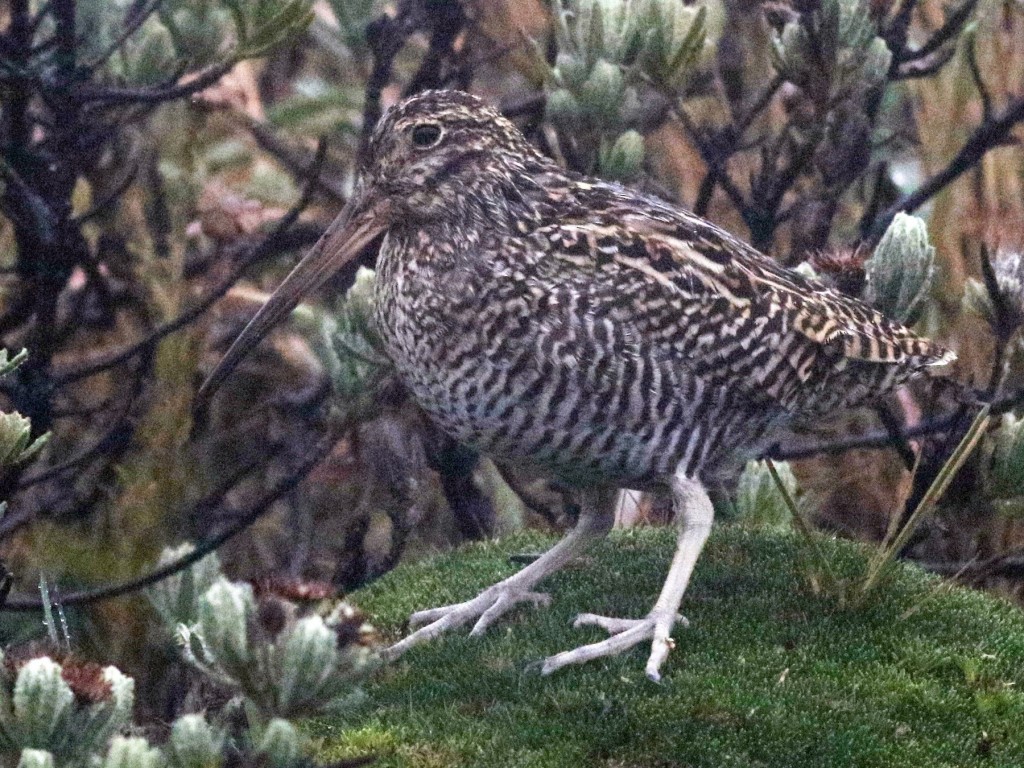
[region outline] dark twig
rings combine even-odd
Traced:
[[[1019,122],[1024,121],[1024,95],[1012,103],[1000,114],[982,123],[973,133],[947,166],[924,182],[919,188],[895,203],[879,216],[865,235],[872,240],[880,238],[897,213],[914,211],[975,165],[988,151],[1007,142],[1010,133]]]
[[[977,5],[977,0],[965,0],[946,20],[944,24],[923,44],[919,48],[912,50],[903,50],[900,55],[894,57],[894,61],[897,66],[910,62],[920,61],[930,56],[949,42],[955,39]]]
[[[767,450],[766,455],[776,460],[796,460],[809,458],[824,454],[836,454],[855,449],[889,449],[898,441],[944,433],[956,427],[962,419],[964,413],[962,407],[953,411],[896,431],[880,430],[833,440],[813,440],[786,445],[776,445]],[[1009,412],[1024,403],[1024,388],[991,401],[990,415],[994,417]]]
[[[982,117],[984,123],[992,119],[992,100],[991,95],[982,75],[977,58],[976,43],[976,36],[972,34],[968,36],[966,48],[967,61],[971,76],[979,95],[982,105]]]
[[[197,74],[186,82],[175,82],[170,85],[146,88],[126,88],[106,86],[82,86],[75,96],[80,103],[86,103],[93,107],[116,107],[128,105],[151,104],[158,104],[191,96],[213,85],[231,70],[237,62],[230,60],[209,67]]]
[[[139,30],[144,23],[157,9],[164,0],[153,0],[139,9],[133,6],[129,9],[123,22],[122,31],[106,50],[93,60],[83,65],[86,70],[93,71],[101,66],[120,50],[127,40]]]
[[[117,584],[65,594],[61,601],[64,606],[85,605],[134,593],[153,585],[188,568],[252,525],[269,511],[273,503],[294,489],[331,450],[343,432],[337,427],[328,431],[305,455],[293,471],[260,497],[249,509],[237,514],[221,532],[197,544],[194,550],[187,555],[141,576]],[[196,505],[196,512],[213,509],[235,485],[254,468],[250,463],[237,472]],[[20,612],[40,610],[43,606],[41,601],[36,599],[14,599],[1,606],[4,611]]]
[[[103,372],[153,348],[163,338],[193,322],[229,291],[249,267],[266,257],[278,253],[285,233],[292,227],[308,204],[314,184],[311,180],[317,178],[323,162],[326,145],[321,142],[309,173],[309,179],[301,199],[275,225],[267,235],[241,255],[235,268],[211,290],[203,300],[174,319],[156,328],[144,339],[122,350],[106,355],[102,359],[61,373],[54,377],[55,385],[60,386]],[[321,234],[318,230],[309,237],[310,244]]]
[[[402,4],[398,16],[393,18],[385,14],[369,24],[366,30],[366,41],[373,58],[373,64],[365,88],[362,132],[360,138],[359,158],[364,156],[373,130],[382,114],[381,97],[384,88],[390,80],[395,57],[404,45],[407,38],[414,30],[406,5]]]

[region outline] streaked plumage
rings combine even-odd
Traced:
[[[773,430],[793,419],[853,406],[886,391],[944,357],[944,352],[855,300],[790,271],[706,221],[624,187],[566,173],[531,148],[504,119],[469,96],[427,94],[408,101],[387,116],[375,132],[368,173],[388,155],[389,139],[428,119],[445,122],[453,158],[434,182],[453,189],[418,191],[444,201],[443,216],[420,220],[413,200],[406,215],[389,229],[379,258],[378,321],[389,352],[418,402],[450,433],[492,455],[515,462],[528,462],[574,479],[639,486],[665,479],[682,461],[688,474],[703,476],[731,458],[756,450]]]
[[[376,318],[389,355],[414,397],[445,431],[501,460],[538,467],[581,486],[581,516],[576,528],[537,561],[469,601],[413,614],[411,622],[428,624],[388,650],[391,656],[472,620],[477,635],[517,603],[548,601],[532,588],[611,526],[610,510],[600,503],[610,487],[666,485],[675,498],[680,535],[664,589],[648,616],[630,621],[583,614],[576,623],[602,626],[611,638],[546,659],[544,672],[619,652],[646,639],[653,642],[646,673],[655,679],[673,642],[669,635],[688,581],[711,525],[713,510],[703,485],[725,466],[756,451],[796,420],[861,404],[952,356],[851,298],[785,269],[702,218],[626,188],[565,172],[535,150],[512,124],[472,95],[456,92],[428,92],[405,101],[387,113],[376,128],[354,197],[310,254],[294,270],[237,340],[200,395],[205,397],[272,324],[377,236],[385,234],[378,260]]]

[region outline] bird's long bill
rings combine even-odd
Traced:
[[[200,389],[196,402],[196,411],[203,410],[213,393],[251,349],[310,292],[319,287],[342,267],[357,256],[363,248],[386,228],[387,222],[381,205],[360,195],[355,195],[310,251],[290,273],[246,326]]]

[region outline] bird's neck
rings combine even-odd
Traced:
[[[445,205],[429,212],[413,211],[412,215],[398,219],[389,230],[389,239],[417,251],[434,250],[436,257],[443,257],[449,249],[471,250],[483,240],[506,236],[523,236],[545,222],[549,196],[535,174],[519,169],[486,172],[453,187],[444,195]]]

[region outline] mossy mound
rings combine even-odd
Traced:
[[[1024,766],[1024,613],[1001,600],[965,589],[950,589],[916,568],[900,567],[877,597],[861,608],[842,608],[834,595],[812,593],[804,577],[804,546],[793,536],[726,526],[712,535],[683,606],[692,627],[676,631],[677,646],[663,669],[662,685],[645,679],[646,644],[622,656],[540,677],[538,659],[604,637],[598,629],[573,630],[570,619],[580,610],[632,618],[646,613],[660,588],[675,541],[671,529],[640,530],[615,534],[581,561],[543,584],[555,599],[549,609],[521,608],[482,638],[468,638],[465,630],[411,652],[364,685],[368,698],[356,712],[313,726],[324,742],[319,761],[375,753],[375,766],[744,766],[799,768],[803,766]],[[465,599],[516,569],[508,555],[543,550],[551,540],[525,534],[399,569],[353,597],[387,635],[396,637],[412,609]],[[846,542],[822,541],[839,576],[854,580],[864,571],[866,551]]]

